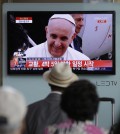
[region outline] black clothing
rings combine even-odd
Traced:
[[[73,41],[74,49],[82,53],[82,48],[81,50],[82,46],[82,38],[77,35],[74,39]],[[72,49],[71,43],[70,46]]]

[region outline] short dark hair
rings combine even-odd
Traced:
[[[98,109],[98,105],[99,101],[98,96],[96,89],[96,86],[89,81],[87,80],[80,80],[75,82],[74,82],[68,87],[67,88],[62,95],[61,106],[62,109],[67,113],[70,118],[75,120],[78,121],[92,120],[94,119],[94,115],[97,113]]]
[[[61,87],[50,84],[49,85],[52,91],[56,91],[63,92],[64,91],[66,87]]]

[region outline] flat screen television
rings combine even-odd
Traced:
[[[115,11],[8,11],[7,14],[7,61],[8,65],[7,66],[8,74],[41,74],[52,67],[59,62],[65,62],[70,65],[73,71],[77,74],[115,74]],[[81,39],[82,44],[80,45],[83,54],[84,54],[90,58],[90,60],[86,60],[76,59],[77,60],[69,59],[69,60],[62,57],[54,57],[48,56],[44,54],[44,56],[26,56],[26,51],[31,48],[36,46],[44,42],[46,42],[46,33],[45,28],[48,24],[48,19],[54,14],[82,14],[83,16],[83,25],[78,35]],[[73,54],[77,51],[76,49]],[[74,49],[76,48],[71,48]]]

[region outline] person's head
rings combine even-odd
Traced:
[[[71,15],[67,14],[57,14],[53,15],[49,20],[48,25],[46,28],[46,35],[48,46],[48,50],[50,54],[54,57],[59,57],[63,56],[66,51],[68,47],[71,43],[75,36],[75,24],[74,20]]]
[[[43,75],[44,79],[48,82],[52,89],[53,90],[61,90],[61,91],[67,87],[73,82],[79,79],[77,75],[73,73],[71,67],[67,64],[62,62],[57,64],[50,70],[46,71]]]
[[[25,99],[22,94],[15,89],[11,87],[7,86],[5,86],[0,88],[0,134],[21,134],[24,126],[24,122],[23,122],[25,117],[26,111],[27,111]]]
[[[83,14],[71,14],[75,21],[76,25],[75,32],[78,34],[83,26],[84,24],[83,23],[84,19],[83,18]]]
[[[96,113],[98,109],[98,103],[99,103],[98,99],[98,95],[96,90],[96,86],[89,81],[87,80],[79,80],[74,82],[69,86],[67,88],[62,95],[61,106],[62,110],[67,113],[70,118],[76,121],[80,121],[93,120],[94,116]]]

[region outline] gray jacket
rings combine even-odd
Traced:
[[[23,134],[44,134],[44,131],[47,126],[52,125],[56,123],[60,123],[66,120],[67,119],[68,119],[66,115],[60,108],[60,104],[61,96],[60,94],[52,93],[48,95],[45,99],[34,103],[28,106],[28,112],[26,118],[26,132]]]

